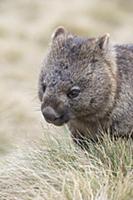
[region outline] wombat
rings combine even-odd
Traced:
[[[80,144],[86,139],[91,139],[95,141],[103,134],[109,133],[117,137],[126,137],[133,136],[132,132],[133,126],[133,45],[113,45],[110,41],[109,33],[97,38],[82,37],[75,35],[69,32],[62,27],[58,27],[52,36],[52,40],[47,54],[44,60],[39,78],[39,98],[41,102],[41,111],[46,121],[55,125],[59,126],[67,124],[71,132],[74,141]]]

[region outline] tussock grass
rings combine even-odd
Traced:
[[[71,142],[71,138],[63,133],[60,137],[48,132],[45,134],[45,138],[38,143],[28,144],[21,150],[19,148],[0,163],[0,200],[8,199],[31,200],[29,199],[50,200],[56,199],[61,200],[132,200],[133,196],[133,175],[132,177],[133,169],[133,150],[132,141],[128,140],[128,141],[121,140],[113,141],[107,136],[104,137],[103,142],[95,144],[91,142],[88,143],[88,150],[82,150]]]

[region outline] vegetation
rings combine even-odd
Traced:
[[[73,144],[68,134],[64,133],[60,136],[57,137],[51,133],[39,143],[27,144],[22,150],[18,149],[13,153],[4,158],[3,162],[0,167],[0,200],[9,199],[18,199],[27,200],[34,199],[51,200],[55,199],[62,200],[131,200],[133,197],[133,156],[133,150],[132,141],[122,141],[124,140],[111,141],[109,137],[104,137],[103,141],[96,144],[88,141],[88,150],[82,150]]]

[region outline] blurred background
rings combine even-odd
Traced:
[[[119,43],[129,43],[133,41],[133,0],[78,0],[29,0],[0,0],[0,155],[3,155],[3,153],[10,152],[15,143],[16,144],[20,145],[27,140],[35,140],[43,135],[42,123],[47,128],[41,116],[40,109],[40,105],[37,96],[38,75],[40,70],[40,65],[50,41],[51,35],[55,28],[60,25],[65,26],[68,30],[77,34],[88,36],[98,36],[108,32],[110,34],[113,41]]]

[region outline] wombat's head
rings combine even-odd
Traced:
[[[105,110],[106,106],[108,103],[110,97],[109,95],[111,91],[110,76],[110,67],[111,65],[110,58],[112,55],[111,49],[109,43],[109,35],[107,34],[99,38],[83,38],[72,34],[66,31],[60,26],[54,33],[52,37],[52,41],[47,55],[44,61],[39,80],[39,96],[41,103],[41,110],[43,115],[47,122],[52,123],[56,125],[61,125],[71,120],[80,119],[84,119],[89,116],[89,117],[97,115]]]

